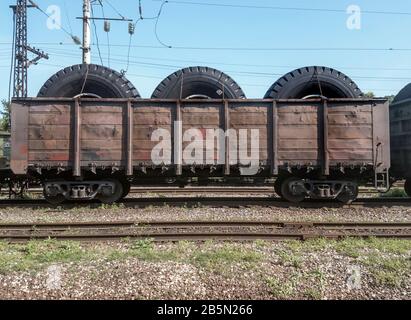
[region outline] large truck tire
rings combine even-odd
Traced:
[[[198,67],[193,67],[185,68],[174,73],[169,76],[160,83],[152,95],[152,99],[193,99],[197,98],[204,99],[244,99],[245,95],[241,88],[234,80],[224,73],[215,69],[207,67]]]
[[[267,92],[264,99],[299,99],[319,97],[320,96],[328,98],[357,98],[362,96],[362,93],[354,81],[344,74],[332,68],[317,66],[299,68],[286,74],[273,84]]]
[[[87,96],[105,98],[140,98],[139,93],[130,81],[123,75],[118,72],[106,67],[98,65],[93,65],[82,64],[71,66],[59,71],[47,80],[38,93],[38,97],[66,97]]]
[[[409,84],[408,84],[402,89],[401,90],[395,97],[392,103],[392,104],[400,102],[406,100],[411,99],[411,83]]]

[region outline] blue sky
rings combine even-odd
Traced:
[[[411,49],[409,33],[411,29],[411,0],[384,1],[380,0],[248,0],[181,0],[187,2],[304,8],[336,9],[342,11],[334,12],[296,10],[281,10],[238,7],[223,7],[171,2],[164,5],[162,15],[158,22],[157,32],[161,41],[174,47],[193,47],[198,48],[163,48],[155,36],[155,20],[145,20],[138,23],[132,42],[130,64],[127,76],[144,97],[149,97],[161,80],[181,67],[193,65],[207,65],[221,70],[232,76],[240,85],[249,98],[261,98],[273,82],[283,74],[296,68],[309,65],[324,65],[338,69],[353,78],[363,91],[372,91],[380,96],[395,94],[411,80],[411,50],[398,51],[378,50],[283,50],[314,48]],[[46,22],[47,18],[34,8],[29,10],[29,43],[49,53],[50,59],[29,68],[29,95],[35,96],[43,83],[54,73],[64,67],[81,62],[81,51],[78,46],[74,45],[67,34],[60,30],[48,30]],[[125,69],[128,41],[127,24],[123,22],[112,22],[110,35],[110,61],[108,61],[107,35],[103,30],[103,24],[99,21],[96,25],[103,62],[116,70]],[[1,24],[0,39],[0,98],[7,98],[10,62],[12,26],[12,13],[8,6],[16,2],[12,0],[1,0],[0,17]],[[74,18],[81,15],[82,0],[37,0],[38,5],[45,10],[51,5],[58,5],[62,11],[62,27],[81,37],[81,21]],[[407,14],[380,14],[362,13],[362,30],[349,30],[346,26],[347,14],[345,10],[352,4],[358,5],[364,11],[402,12]],[[135,20],[138,16],[138,0],[108,0],[122,15]],[[145,17],[156,16],[162,1],[142,0]],[[104,0],[104,15],[117,18],[119,14]],[[100,63],[97,47],[93,45],[93,63]],[[96,16],[102,16],[101,7],[96,5],[94,9]],[[241,48],[241,50],[221,50],[227,48]],[[270,48],[280,50],[258,50]],[[92,42],[96,43],[95,33]],[[254,50],[242,50],[249,47]]]

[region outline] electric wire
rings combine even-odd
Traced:
[[[108,57],[107,58],[108,63],[108,67],[110,67],[111,50],[110,39],[109,32],[106,32],[107,46]],[[99,2],[102,4],[101,7],[103,17],[105,20],[105,12],[104,7],[102,3],[103,2]],[[108,3],[110,3],[106,0],[104,0]]]
[[[96,40],[96,44],[101,65],[105,65],[104,64],[101,53],[99,42],[98,32],[96,24],[94,19],[92,19],[92,21],[94,28]],[[93,5],[92,3],[91,8],[92,17],[95,17],[94,12]],[[101,5],[101,2],[100,3]]]
[[[59,23],[56,21],[54,21],[55,23],[59,28],[61,30],[68,35],[74,40],[75,38],[75,36],[69,31],[65,28]],[[52,17],[34,2],[30,0],[28,1],[38,10],[44,15],[49,18],[51,18]]]
[[[316,12],[341,13],[347,13],[347,10],[341,9],[314,8],[300,7],[289,7],[273,6],[243,5],[239,4],[217,3],[206,2],[184,1],[178,1],[170,0],[167,2],[171,4],[186,5],[200,6],[219,7],[231,8],[250,9],[277,10],[288,11],[293,11]],[[411,12],[382,11],[368,10],[361,10],[361,13],[369,14],[388,15],[411,15]],[[153,0],[158,2],[163,0]]]
[[[111,3],[109,0],[103,0],[101,1],[105,1],[116,13],[117,14],[124,20],[128,19],[120,13]]]

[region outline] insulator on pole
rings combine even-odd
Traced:
[[[111,26],[110,21],[105,20],[104,23],[104,31],[106,32],[110,32],[111,28]]]
[[[132,35],[135,33],[135,27],[134,23],[130,22],[128,26],[128,32],[131,36]]]

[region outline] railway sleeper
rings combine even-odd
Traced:
[[[298,177],[292,177],[282,181],[280,191],[281,192],[280,196],[284,199],[290,202],[297,203],[301,202],[307,198],[325,200],[337,200],[341,202],[349,204],[357,199],[359,192],[359,188],[357,183],[352,181],[315,180],[296,178]]]
[[[90,200],[97,199],[103,203],[110,204],[114,203],[120,200],[124,197],[128,187],[118,180],[112,179],[106,179],[108,180],[84,181],[52,181],[43,183],[43,191],[45,199],[52,204],[59,204],[67,200]]]

